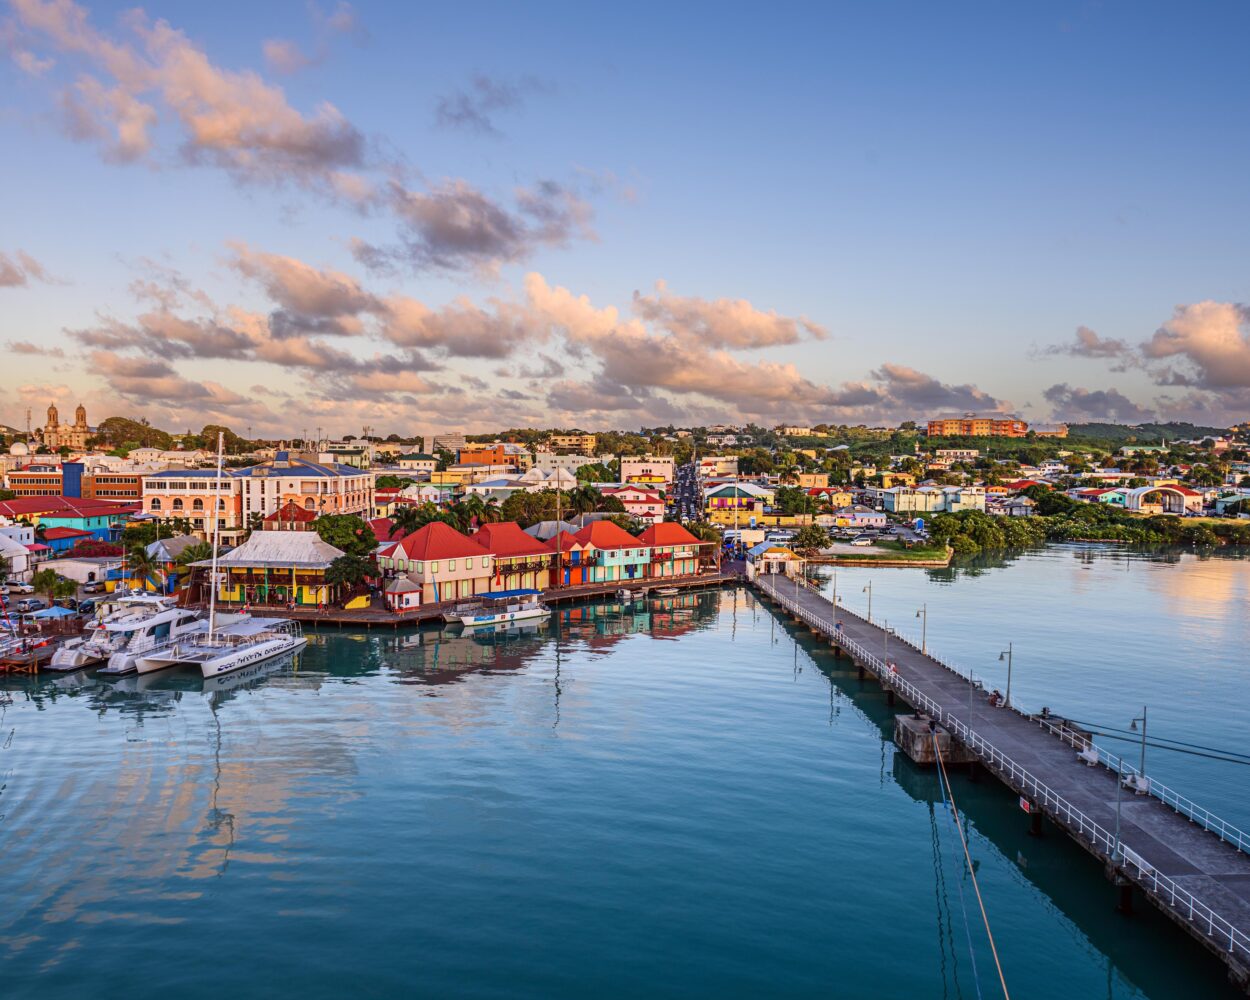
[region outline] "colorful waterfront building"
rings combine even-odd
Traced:
[[[555,550],[546,543],[528,534],[514,521],[484,524],[471,538],[493,554],[495,575],[491,588],[494,592],[524,589],[546,589],[554,583]]]
[[[378,550],[377,561],[379,567],[386,575],[404,575],[420,586],[420,604],[426,604],[469,597],[496,589],[492,586],[495,574],[493,554],[480,543],[442,522],[431,522],[409,535]]]
[[[585,582],[593,583],[642,580],[647,576],[650,563],[650,551],[642,542],[610,520],[600,520],[589,523],[573,536],[582,544],[581,561],[585,571]]]
[[[700,551],[705,547],[712,547],[716,543],[702,541],[681,525],[674,522],[661,522],[652,525],[642,532],[637,541],[648,551],[648,577],[655,579],[678,576],[693,575],[698,572]]]

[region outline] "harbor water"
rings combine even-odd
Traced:
[[[210,682],[179,671],[134,678],[9,677],[0,689],[0,980],[5,998],[290,996],[547,997],[989,997],[1001,994],[952,812],[934,773],[911,765],[890,743],[892,712],[879,688],[739,588],[672,597],[575,605],[543,625],[464,636],[459,629],[315,633],[301,656]],[[918,635],[925,606],[931,647],[1005,689],[999,650],[1013,644],[1012,700],[1123,731],[1147,704],[1150,735],[1240,751],[1250,710],[1250,561],[1062,545],[951,570],[838,570],[839,599],[862,612],[871,579],[874,616]],[[1233,997],[1221,966],[1147,905],[1124,918],[1097,864],[1055,830],[1035,839],[1013,797],[994,781],[957,773],[951,783],[1012,997]],[[1245,764],[1147,747],[1147,771],[1250,828]],[[1137,743],[1109,743],[1136,761]]]

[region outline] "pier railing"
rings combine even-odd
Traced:
[[[1250,834],[1156,779],[1143,775],[1138,767],[1096,743],[1092,743],[1085,759],[1091,766],[1100,765],[1124,778],[1139,777],[1144,778],[1145,792],[1242,852],[1250,855]],[[984,686],[967,670],[958,669],[935,652],[930,645],[922,643],[900,629],[889,627],[888,622],[869,623],[862,616],[839,603],[836,612],[858,619],[862,622],[890,628],[890,643],[902,643],[916,650],[979,690]],[[1065,741],[1071,741],[1071,732],[1064,730],[1061,724],[1021,712],[1013,705],[1008,709],[1035,722],[1040,726]],[[784,600],[779,587],[765,586],[778,600]],[[820,594],[818,588],[800,582],[800,592],[805,586],[810,593]]]
[[[884,660],[847,635],[837,632],[830,622],[803,607],[794,597],[788,597],[778,588],[757,578],[756,582],[764,592],[809,626],[836,639],[838,645],[854,655],[859,663],[874,673],[883,685],[900,693],[909,704],[923,711],[972,751],[1008,785],[1040,806],[1096,855],[1112,864],[1138,884],[1150,896],[1203,933],[1213,943],[1242,960],[1250,960],[1250,937],[1174,880],[1156,870],[1138,854],[1125,846],[1122,841],[993,745],[965,723],[904,678]],[[1246,842],[1244,833],[1224,823],[1239,839],[1234,841],[1214,827],[1206,828],[1235,846]],[[1124,762],[1100,750],[1099,759],[1113,759],[1122,767]],[[1187,799],[1177,796],[1177,800],[1206,813]],[[1159,796],[1164,803],[1176,808],[1170,800]]]

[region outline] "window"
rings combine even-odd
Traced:
[[[419,561],[415,563],[415,569],[417,573],[422,573],[424,570],[424,563]]]
[[[430,565],[430,570],[431,574],[437,574],[439,570],[439,565],[437,561],[433,561]]]
[[[151,509],[154,511],[158,511],[162,509],[162,504],[160,498],[154,497],[151,502]]]
[[[195,511],[202,511],[204,508],[204,504],[203,499],[197,498],[193,500],[192,509]]]
[[[448,564],[448,568],[449,572],[454,572],[456,569],[456,560],[449,560]],[[467,566],[471,567],[471,559],[466,561]]]
[[[172,502],[172,509],[176,511],[182,511],[184,506],[182,498],[175,498]]]

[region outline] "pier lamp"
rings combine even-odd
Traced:
[[[1137,722],[1141,722],[1141,744],[1139,770],[1139,781],[1135,783],[1136,790],[1140,792],[1145,790],[1145,767],[1145,761],[1147,741],[1147,707],[1143,706],[1142,715],[1133,719],[1130,724],[1130,730],[1136,732],[1138,728]]]
[[[916,618],[922,619],[922,654],[927,655],[927,602],[916,613]]]
[[[1005,705],[1009,710],[1011,707],[1011,685],[1013,653],[1013,644],[1009,642],[1007,650],[1000,652],[998,659],[1001,662],[1006,661],[1007,665],[1007,683],[1005,697]]]
[[[862,593],[867,593],[868,597],[867,622],[871,625],[872,621],[872,581],[870,580],[865,587],[862,588]]]
[[[888,670],[889,664],[888,649],[890,636],[895,633],[895,629],[887,625],[882,626],[883,638],[883,662]]]

